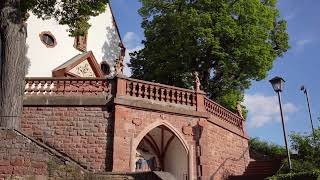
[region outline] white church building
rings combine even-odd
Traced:
[[[91,17],[89,22],[91,26],[86,36],[73,37],[69,36],[68,27],[67,25],[60,25],[55,19],[43,20],[38,18],[31,13],[29,18],[27,21],[28,30],[27,39],[28,51],[27,56],[30,60],[30,65],[27,77],[104,77],[113,76],[115,73],[115,66],[117,62],[122,62],[125,55],[125,51],[112,10],[108,3],[105,12],[95,17]]]

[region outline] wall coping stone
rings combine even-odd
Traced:
[[[98,96],[66,96],[63,95],[59,96],[24,96],[23,101],[23,105],[26,106],[98,106],[105,105],[111,101],[111,96],[100,95]]]
[[[179,114],[184,115],[197,117],[208,118],[209,114],[206,112],[199,112],[195,110],[197,109],[188,106],[172,104],[173,103],[167,103],[149,100],[132,97],[126,96],[121,96],[114,99],[114,104],[117,104],[136,108],[141,109],[148,109],[150,110],[163,112],[175,114]]]

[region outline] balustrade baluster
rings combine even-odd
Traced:
[[[164,98],[162,98],[165,103],[167,100],[167,89],[163,88],[163,93],[162,91],[163,97]]]
[[[182,92],[182,104],[185,105],[186,103],[186,93],[184,92]]]
[[[183,99],[184,94],[181,90],[180,95],[180,104],[184,104]]]
[[[154,91],[155,87],[152,85],[150,85],[149,88],[150,88],[149,91],[150,96],[149,99],[154,99],[155,95]]]
[[[69,81],[65,81],[65,92],[63,93],[68,94],[70,94],[71,88],[70,86],[71,82]]]
[[[129,94],[127,95],[132,96],[132,82],[130,81],[126,81],[126,94]]]
[[[38,94],[39,92],[39,81],[34,81],[34,93]]]
[[[164,97],[163,92],[163,88],[160,87],[160,96],[159,101],[163,101]]]
[[[46,86],[44,89],[44,93],[46,94],[50,94],[52,81],[47,81],[45,82]]]
[[[33,82],[32,81],[28,81],[26,84],[26,90],[25,88],[26,94],[31,94],[32,90],[33,92],[32,84],[33,86]]]
[[[191,105],[192,106],[191,100],[192,102],[191,97],[191,93],[187,93],[187,105]]]
[[[173,94],[174,92],[174,101],[177,105],[178,103],[178,94],[177,90],[174,90]]]
[[[53,81],[52,84],[51,95],[56,94],[57,94],[57,84],[58,82],[57,81]]]
[[[58,81],[57,84],[57,94],[60,95],[64,94],[65,86],[64,81]]]
[[[45,81],[39,81],[38,87],[39,86],[38,90],[39,94],[43,95],[45,83]]]
[[[95,93],[97,96],[97,81],[90,81],[91,86],[90,91],[90,93]]]
[[[80,95],[85,93],[83,92],[85,91],[84,88],[84,81],[78,81],[78,85],[77,83],[78,87],[78,92]]]
[[[76,81],[71,81],[70,86],[70,93],[73,94],[77,94],[79,89],[78,86],[78,82]]]
[[[83,94],[88,94],[89,92],[90,86],[90,82],[88,81],[84,81],[83,84]]]
[[[151,85],[149,84],[147,84],[145,85],[146,89],[146,95],[148,99],[151,99]]]
[[[159,94],[159,87],[157,86],[155,86],[155,100],[159,100],[160,95]]]
[[[142,84],[142,88],[141,86],[142,90],[142,98],[147,98],[147,84]]]
[[[173,90],[171,88],[168,92],[168,100],[171,104],[173,102],[173,98],[172,94]]]
[[[133,85],[132,88],[132,96],[137,97],[137,84],[138,83],[134,82],[131,84]]]
[[[143,97],[143,84],[142,83],[138,83],[138,97],[141,97],[139,98]]]

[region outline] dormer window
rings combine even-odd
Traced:
[[[42,32],[39,36],[42,43],[48,48],[52,48],[56,46],[57,44],[56,40],[52,33],[48,31],[43,31],[45,32]]]

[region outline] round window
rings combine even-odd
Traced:
[[[55,37],[51,34],[53,33],[49,32],[45,31],[47,32],[42,32],[40,35],[40,39],[45,46],[46,44],[46,47],[51,48],[55,47],[57,43]]]

